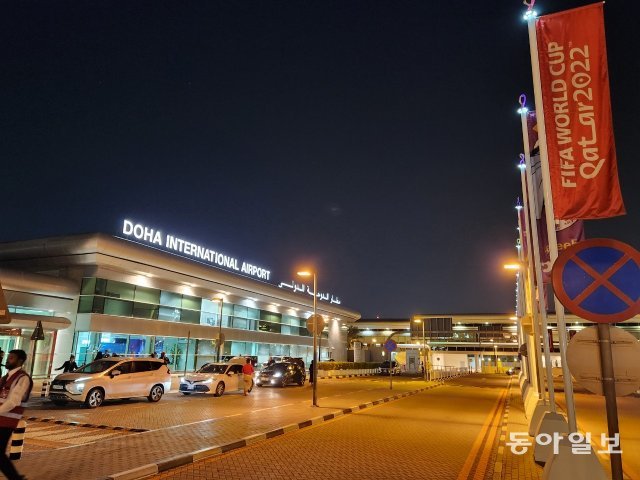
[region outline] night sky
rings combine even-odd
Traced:
[[[521,16],[525,8],[519,0],[472,0],[166,1],[44,1],[3,2],[0,23],[0,94],[2,210],[1,241],[90,232],[120,233],[123,218],[135,220],[273,269],[275,282],[291,280],[298,264],[314,261],[319,272],[319,290],[338,294],[345,305],[370,316],[406,317],[414,313],[513,312],[514,280],[500,265],[516,256],[516,200],[521,188],[516,163],[522,144],[516,98],[523,92],[532,94],[527,31]],[[640,247],[640,157],[637,152],[640,74],[639,2],[611,0],[605,6],[613,110],[621,183],[628,216],[586,224],[587,237],[610,236]],[[587,1],[537,1],[540,14],[578,6]]]

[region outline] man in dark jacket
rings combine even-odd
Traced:
[[[71,355],[68,361],[63,362],[65,363],[60,367],[55,369],[56,370],[63,370],[63,373],[71,372],[75,371],[78,367],[77,363],[75,361],[75,356]]]

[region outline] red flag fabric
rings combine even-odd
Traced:
[[[534,186],[533,190],[535,210],[535,215],[537,223],[538,239],[543,281],[544,284],[551,284],[551,267],[550,252],[543,197],[541,171],[539,151],[536,112],[532,111],[527,113],[527,124],[530,149],[530,157],[532,174]],[[564,220],[556,220],[556,236],[559,252],[580,241],[585,240],[584,221],[575,219],[568,219]]]
[[[555,219],[591,219],[606,218],[626,214],[619,184],[611,108],[603,11],[603,3],[599,3],[540,17],[536,23],[543,103],[545,110],[545,122]]]

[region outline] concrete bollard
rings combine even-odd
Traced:
[[[567,438],[563,438],[559,443],[557,455],[552,452],[546,460],[542,476],[543,480],[564,480],[568,478],[575,480],[606,480],[609,478],[592,449],[588,447],[590,454],[574,454],[572,450],[573,446]]]
[[[48,395],[51,382],[50,380],[43,380],[42,386],[41,389],[41,398],[46,398]]]
[[[12,460],[19,460],[22,454],[23,448],[24,439],[26,430],[26,423],[23,419],[18,422],[18,426],[13,432],[11,438],[10,450],[9,457]]]

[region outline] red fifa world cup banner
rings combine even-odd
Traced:
[[[613,132],[603,11],[603,3],[591,5],[540,17],[536,24],[546,132],[555,219],[594,219],[611,217],[626,214],[619,185],[614,136]]]

